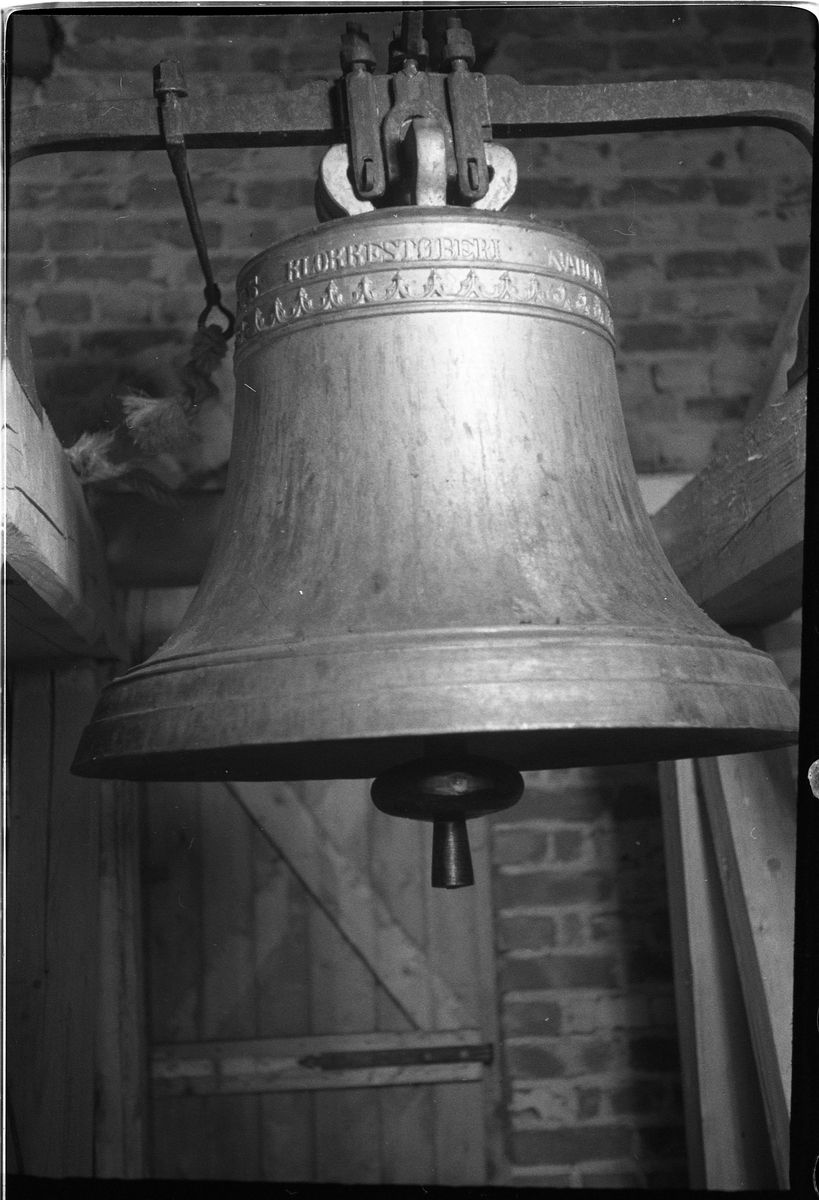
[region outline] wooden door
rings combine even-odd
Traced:
[[[285,784],[154,784],[146,789],[146,852],[153,1094],[153,1175],[158,1177],[467,1185],[503,1181],[499,1137],[493,1114],[499,1099],[487,831],[482,821],[471,825],[477,886],[453,892],[433,891],[429,885],[431,831],[426,826],[387,817],[374,810],[364,781]]]

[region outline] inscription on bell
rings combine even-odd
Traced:
[[[472,260],[495,261],[500,259],[500,240],[488,238],[423,237],[415,239],[404,239],[350,244],[318,251],[314,254],[289,260],[286,265],[285,276],[288,283],[348,267],[356,268],[379,263],[437,260]]]

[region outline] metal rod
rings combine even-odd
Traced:
[[[812,150],[813,96],[804,89],[763,81],[709,81],[693,80],[580,85],[523,85],[506,75],[486,76],[488,107],[495,137],[563,136],[572,134],[741,125],[768,125],[785,129]],[[253,94],[187,100],[185,137],[188,148],[234,148],[332,144],[345,140],[336,83],[313,81],[292,89],[283,87],[264,95]],[[153,100],[146,99],[116,99],[25,108],[10,115],[10,162],[41,154],[86,150],[165,150]],[[381,118],[390,110],[390,76],[373,76],[376,105]]]

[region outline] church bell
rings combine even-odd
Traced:
[[[236,419],[221,528],[204,578],[180,628],[156,654],[106,687],[72,768],[81,775],[162,780],[278,780],[376,777],[372,799],[385,811],[435,822],[434,884],[451,887],[471,881],[463,820],[513,804],[522,792],[521,770],[736,753],[780,745],[795,738],[797,707],[770,658],[713,624],[686,593],[663,555],[641,501],[616,387],[614,334],[601,260],[586,242],[556,228],[490,211],[442,203],[370,209],[324,223],[261,252],[239,274],[235,363]]]

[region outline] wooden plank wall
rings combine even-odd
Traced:
[[[323,910],[309,896],[292,871],[225,786],[214,784],[156,784],[147,789],[147,865],[151,1042],[155,1044],[412,1030],[413,1024]],[[245,1179],[355,1183],[477,1183],[486,1180],[485,1083],[469,1082],[213,1096],[155,1094],[153,1102],[153,1175],[160,1178]],[[333,835],[336,846],[377,889],[415,941],[468,1006],[474,1001],[480,969],[474,892],[434,894],[428,886],[430,840],[423,827],[388,819],[374,810],[364,781],[286,784]],[[370,926],[369,960],[378,962],[378,905],[359,918],[358,937]],[[422,998],[436,1027],[435,989]],[[312,852],[323,853],[318,838]]]
[[[17,666],[9,679],[10,739],[7,821],[7,987],[6,1020],[8,1129],[6,1170],[15,1175],[139,1177],[144,1169],[145,1087],[145,1049],[138,1018],[142,1005],[136,896],[135,790],[128,784],[117,788],[72,777],[68,771],[82,728],[89,718],[107,670],[86,659],[59,666],[53,664]],[[114,958],[109,953],[112,939],[128,951]]]

